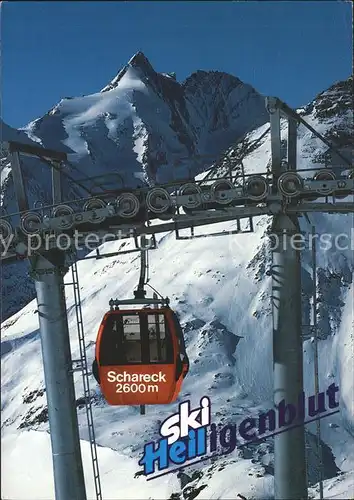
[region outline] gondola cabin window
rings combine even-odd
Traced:
[[[101,344],[100,362],[102,366],[113,365],[119,365],[164,363],[173,363],[173,348],[171,336],[167,323],[163,314],[149,314],[129,313],[124,315],[113,314],[108,318]]]
[[[150,355],[150,362],[167,362],[166,337],[166,330],[165,319],[163,315],[159,314],[153,315],[148,315],[148,329],[149,333]]]
[[[123,349],[126,359],[126,363],[142,363],[141,343],[140,324],[138,315],[123,316],[123,332],[122,345]],[[119,330],[118,333],[119,336]]]

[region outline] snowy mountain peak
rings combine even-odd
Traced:
[[[134,68],[142,77],[147,76],[155,76],[156,73],[149,61],[143,52],[139,51],[133,55],[133,56],[123,68],[119,72],[113,80],[106,86],[100,92],[106,92],[115,88],[116,88],[119,83],[123,77],[127,72],[129,68]]]
[[[23,130],[31,139],[49,149],[67,152],[69,161],[73,165],[71,173],[77,178],[100,176],[108,189],[120,189],[123,185],[130,188],[192,178],[211,166],[227,148],[236,143],[246,134],[267,122],[268,118],[263,97],[250,86],[231,75],[215,71],[197,71],[182,84],[178,82],[170,75],[156,72],[143,52],[137,52],[104,89],[90,95],[62,99],[51,111],[27,125]],[[9,265],[4,277],[3,298],[3,317],[7,318],[26,304],[33,296],[34,289],[32,281],[27,280],[25,267],[16,266],[16,270]],[[23,163],[27,179],[28,198],[30,206],[39,201],[46,205],[50,203],[50,169],[34,159],[26,159]],[[7,175],[1,185],[2,207],[9,213],[17,212],[11,176]],[[68,187],[67,196],[72,191]]]
[[[153,68],[151,64],[145,55],[142,51],[138,51],[137,53],[133,55],[133,57],[129,60],[128,64],[133,67],[138,68],[138,67],[145,70],[154,72]]]
[[[307,105],[302,116],[308,121],[316,120],[319,127],[325,127],[321,131],[328,140],[340,151],[341,155],[346,157],[349,161],[353,161],[353,113],[352,109],[353,95],[353,77],[350,77],[345,80],[336,82],[327,89],[319,93],[312,102]],[[324,163],[328,161],[333,164],[342,164],[342,158],[338,157],[335,153],[329,151],[318,155],[317,159]]]
[[[353,77],[351,76],[345,80],[336,82],[327,89],[319,93],[311,103],[309,103],[305,109],[305,114],[309,114],[313,111],[315,111],[315,117],[321,120],[335,117],[337,120],[339,116],[347,115],[351,117],[353,93]]]
[[[235,76],[230,74],[218,71],[213,71],[197,70],[188,77],[182,85],[186,88],[191,88],[192,86],[211,85],[220,85],[224,81],[228,82],[235,87],[244,83],[241,80]]]

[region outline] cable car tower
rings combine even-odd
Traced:
[[[264,215],[273,216],[271,236],[280,243],[272,251],[273,364],[274,382],[274,405],[283,399],[296,405],[298,395],[303,391],[303,376],[301,312],[300,251],[293,239],[300,233],[298,217],[314,212],[331,213],[354,213],[354,203],[345,201],[346,197],[353,195],[354,182],[351,162],[337,150],[336,155],[343,161],[341,166],[323,169],[312,178],[310,173],[314,168],[297,171],[297,127],[300,122],[332,150],[336,149],[299,115],[277,98],[267,97],[266,103],[270,116],[271,148],[271,170],[253,176],[242,171],[242,158],[234,162],[222,178],[208,176],[208,185],[200,181],[177,182],[156,187],[131,190],[121,188],[107,192],[98,180],[87,179],[90,187],[83,181],[74,179],[75,166],[69,169],[66,154],[13,142],[9,143],[14,189],[19,212],[2,216],[0,220],[3,264],[15,262],[20,258],[29,258],[36,287],[52,450],[56,500],[87,500],[80,450],[78,422],[75,407],[75,395],[66,308],[63,290],[63,277],[74,260],[69,252],[61,251],[55,238],[45,238],[49,235],[65,234],[71,243],[84,246],[85,236],[95,231],[99,242],[105,241],[106,234],[115,234],[117,239],[133,238],[136,242],[139,236],[174,231],[177,239],[182,239],[181,230],[189,229],[193,237],[195,227],[236,220],[237,228],[233,233],[238,234],[253,231],[253,217]],[[308,498],[305,455],[304,424],[274,437],[275,485],[275,500],[304,499]],[[29,207],[20,154],[34,156],[49,164],[52,171],[52,202],[49,206]],[[281,116],[287,120],[287,160],[282,162],[281,138]],[[71,182],[82,197],[64,200],[62,186],[64,179]],[[29,251],[31,239],[36,234],[43,242],[34,253]],[[129,251],[97,255],[84,258],[102,258]],[[224,231],[207,236],[231,234]],[[138,244],[133,251],[141,251]],[[78,240],[74,231],[79,230]]]

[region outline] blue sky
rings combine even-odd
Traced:
[[[2,74],[2,118],[11,126],[20,127],[43,115],[63,97],[96,93],[112,79],[136,51],[143,50],[157,72],[176,71],[178,81],[183,81],[189,74],[198,69],[226,71],[235,75],[266,95],[276,95],[294,107],[307,103],[317,94],[338,80],[347,78],[352,72],[351,4],[347,2],[333,0],[312,2],[306,1],[188,2],[145,2],[2,2],[1,12]]]

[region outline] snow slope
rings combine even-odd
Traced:
[[[2,474],[3,478],[2,491],[4,499],[28,500],[32,498],[39,500],[47,500],[52,497],[54,485],[52,472],[48,465],[51,461],[50,446],[50,439],[47,433],[30,431],[19,435],[9,435],[3,441],[2,451],[6,457],[2,467]],[[103,484],[102,492],[104,500],[131,499],[141,498],[142,491],[146,492],[146,498],[168,498],[179,488],[179,480],[172,475],[146,483],[140,476],[128,484],[125,477],[132,478],[135,472],[136,462],[128,459],[107,448],[98,448],[98,458],[101,468],[101,473]],[[268,476],[267,480],[260,482],[254,474],[248,474],[251,469],[249,461],[241,460],[227,465],[209,478],[197,498],[204,499],[214,499],[218,498],[234,500],[238,491],[242,491],[244,495],[253,495],[246,498],[272,498],[272,477]],[[354,481],[351,473],[346,473],[341,476],[324,481],[324,499],[350,499],[353,493]],[[91,470],[89,445],[85,442],[81,442],[84,467],[87,480],[87,490],[88,500],[95,499]],[[319,495],[315,488],[310,488],[310,498],[318,499]],[[31,451],[36,448],[36,455]],[[10,480],[15,476],[16,482]]]

